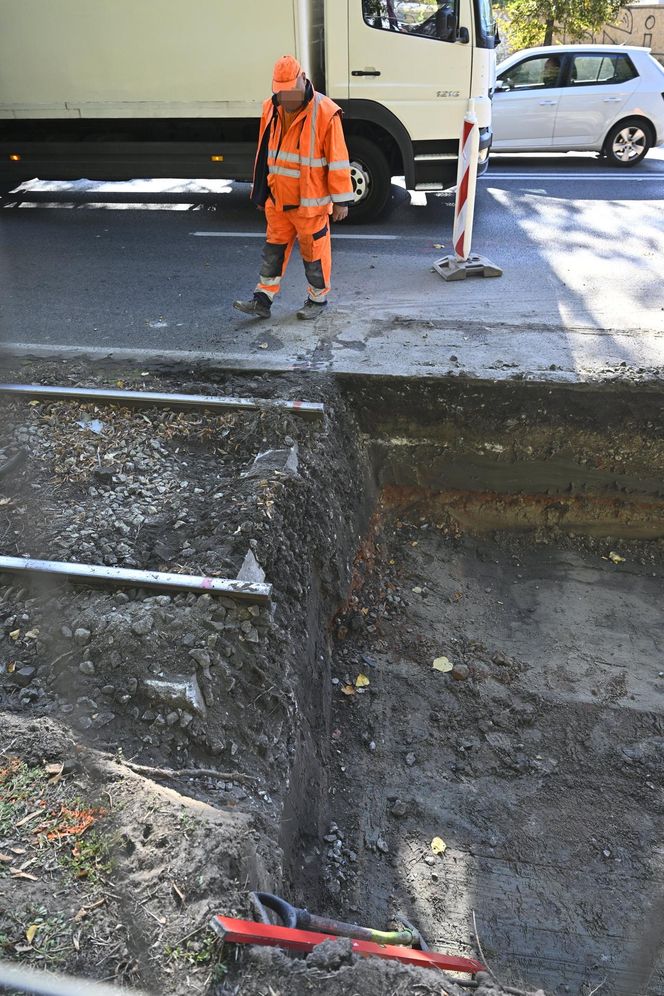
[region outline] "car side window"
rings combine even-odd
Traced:
[[[503,72],[499,78],[503,84],[502,89],[515,90],[530,90],[551,88],[559,85],[562,62],[562,58],[556,55],[532,57]]]
[[[442,40],[440,32],[441,17],[446,16],[448,23],[456,19],[458,0],[362,0],[362,10],[365,23],[374,28],[382,30],[403,33]]]
[[[575,56],[572,62],[569,85],[574,86],[606,84],[619,84],[635,78],[638,74],[633,64],[628,56],[620,54],[594,54]]]

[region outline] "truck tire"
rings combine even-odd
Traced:
[[[351,167],[351,174],[356,201],[349,211],[349,222],[360,223],[378,218],[385,209],[391,194],[391,179],[390,170],[386,159],[382,152],[371,140],[358,136],[350,135],[348,140],[349,156]]]
[[[603,151],[609,164],[613,166],[628,167],[637,165],[646,155],[653,143],[649,126],[644,120],[636,118],[629,118],[615,124],[607,135],[604,146]]]

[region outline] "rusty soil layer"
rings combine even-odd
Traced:
[[[251,918],[250,887],[276,892],[309,909],[384,928],[403,911],[437,950],[476,955],[472,909],[487,961],[512,987],[585,996],[598,985],[607,996],[656,996],[664,991],[661,915],[664,904],[664,664],[661,610],[664,551],[664,415],[658,388],[367,379],[323,379],[101,369],[25,362],[7,380],[324,401],[328,415],[321,423],[302,422],[288,412],[182,413],[29,400],[0,402],[0,470],[20,450],[23,459],[0,478],[0,553],[235,578],[251,554],[274,588],[272,607],[243,606],[223,598],[26,584],[7,578],[0,587],[0,752],[29,766],[63,764],[61,792],[71,778],[100,816],[98,830],[110,841],[104,875],[87,890],[40,850],[19,881],[12,855],[25,854],[30,799],[13,788],[0,802],[20,808],[0,823],[0,943],[2,957],[50,966],[41,923],[62,924],[57,965],[78,974],[129,981],[149,991],[230,993],[437,993],[442,989],[432,972],[352,959],[342,952],[303,961],[251,950],[237,957],[189,936],[215,912]],[[154,770],[132,772],[125,759]],[[164,768],[187,772],[165,781]]]

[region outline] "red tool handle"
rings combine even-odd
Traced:
[[[217,915],[210,923],[223,940],[230,942],[282,947],[299,952],[310,952],[317,945],[326,940],[340,940],[334,935],[271,925]],[[352,939],[351,944],[355,953],[362,956],[374,956],[416,966],[472,974],[486,970],[482,963],[474,959],[431,952],[393,945],[385,945]]]

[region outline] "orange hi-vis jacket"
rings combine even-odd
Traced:
[[[267,144],[267,180],[270,196],[277,210],[296,210],[300,216],[309,217],[332,212],[332,204],[353,204],[353,194],[349,158],[341,122],[341,109],[329,98],[308,87],[308,100],[304,107],[297,113],[288,129],[282,135],[283,117],[276,109],[272,97],[264,102],[260,128],[258,149],[262,149],[266,129],[270,129]]]

